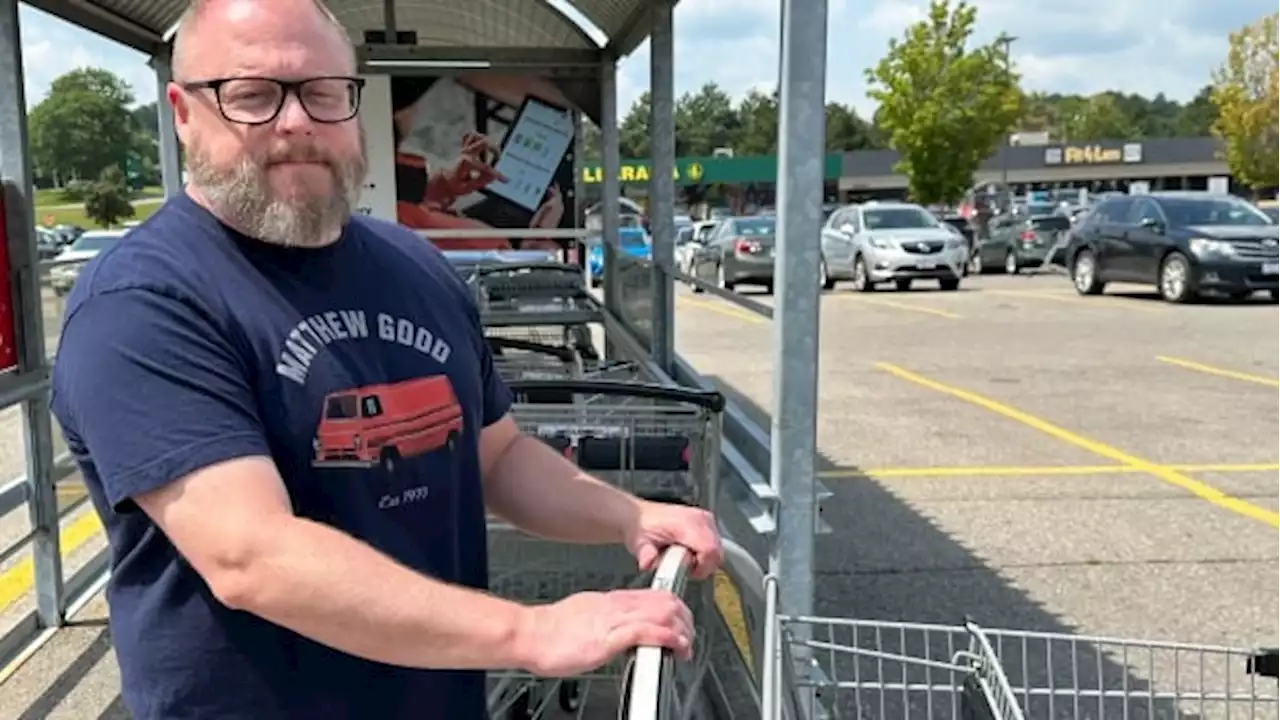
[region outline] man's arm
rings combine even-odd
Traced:
[[[217,599],[229,607],[249,612],[341,651],[383,663],[422,668],[486,669],[529,666],[519,639],[525,608],[508,601],[422,576],[334,528],[292,515],[288,495],[271,459],[259,456],[233,459],[209,466],[135,499],[207,583]]]
[[[343,651],[382,662],[422,667],[470,668],[529,667],[541,650],[535,613],[514,604],[421,576],[336,529],[293,516],[285,487],[272,461],[246,369],[221,328],[186,302],[141,288],[101,294],[75,310],[66,322],[53,374],[53,410],[88,453],[114,513],[146,512],[224,604],[250,612]]]
[[[642,502],[634,496],[594,478],[537,439],[522,433],[508,414],[484,429],[480,437],[480,455],[483,471],[486,504],[491,511],[525,531],[546,538],[569,542],[598,544],[624,542],[623,532],[636,522]]]

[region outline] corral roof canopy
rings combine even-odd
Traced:
[[[539,51],[582,51],[620,58],[630,54],[649,34],[649,0],[327,0],[327,5],[344,24],[355,45],[366,45],[366,31],[385,31],[391,23],[399,31],[415,31],[417,48],[469,50],[480,60],[489,48],[511,55],[527,49],[533,56]],[[189,0],[26,0],[32,6],[153,56],[163,50],[172,30]]]

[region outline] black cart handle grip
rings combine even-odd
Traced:
[[[708,391],[650,383],[639,383],[609,380],[557,380],[514,380],[507,383],[509,388],[516,393],[540,391],[555,391],[579,394],[592,394],[647,398],[692,404],[717,412],[723,412],[726,402],[724,395],[717,391]]]
[[[487,338],[491,348],[498,349],[504,349],[519,350],[552,356],[566,362],[573,362],[579,354],[571,348],[535,342],[517,338],[496,336]]]
[[[492,264],[480,264],[470,267],[470,271],[478,275],[494,274],[519,270],[537,270],[571,272],[580,275],[584,270],[579,266],[562,262],[538,260],[540,261],[510,262],[496,262]]]

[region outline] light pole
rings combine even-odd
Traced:
[[[1011,200],[1008,184],[1008,158],[1010,142],[1009,133],[1007,129],[1002,133],[1000,153],[1001,162],[1002,208],[1006,210]],[[996,43],[1003,46],[1003,61],[1007,80],[1011,73],[1010,45],[1019,38],[1003,32],[996,38]]]

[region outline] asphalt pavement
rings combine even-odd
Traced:
[[[1277,645],[1277,435],[1277,306],[1261,295],[1247,304],[1166,305],[1146,288],[1118,286],[1101,297],[1079,297],[1061,275],[970,277],[960,291],[856,292],[844,285],[822,295],[818,443],[821,472],[833,495],[823,515],[835,531],[817,542],[817,613],[872,622],[839,643],[874,650],[875,633],[907,635],[914,631],[876,623],[923,622],[957,626],[969,618],[984,627],[1205,645]],[[1116,644],[1072,664],[1063,639],[1055,656],[1027,650],[1028,660],[1004,663],[1014,684],[1123,688],[1172,693],[1251,691],[1242,663],[1213,657],[1203,678],[1191,669],[1200,661],[1194,653]],[[764,421],[774,402],[771,323],[715,297],[682,292],[677,304],[677,350]],[[910,661],[860,662],[862,683],[899,676]],[[1233,705],[1233,716],[1276,718],[1275,702],[1261,708]],[[1225,703],[1180,706],[1207,718],[1225,714]],[[893,651],[919,659],[923,647],[907,638]],[[856,700],[876,718],[874,694]],[[1179,714],[1156,702],[1150,712],[1160,717]],[[842,662],[833,672],[851,681],[851,665]],[[1087,663],[1095,680],[1071,673]],[[1257,687],[1276,695],[1275,681]],[[1122,716],[1113,702],[1105,716]]]
[[[1113,695],[1151,692],[1149,709],[1129,717],[1221,717],[1224,703],[1160,705],[1159,693],[1276,691],[1274,682],[1250,688],[1240,666],[1194,650],[1202,646],[1275,646],[1278,634],[1277,475],[1278,471],[1278,307],[1262,296],[1252,302],[1169,306],[1144,288],[1116,288],[1103,297],[1079,298],[1061,276],[969,278],[961,290],[855,293],[844,284],[822,295],[818,447],[822,477],[834,494],[824,513],[834,532],[817,540],[818,614],[863,621],[856,636],[835,632],[837,643],[890,653],[872,663],[835,662],[827,670],[847,681],[921,681],[919,660],[939,643],[900,623],[977,624],[1014,632],[990,636],[1021,650],[1001,650],[1012,685],[1057,688],[1025,699],[1033,717],[1070,717],[1069,688],[1106,685]],[[118,676],[108,651],[100,599],[5,682],[0,717],[123,718],[115,693]],[[774,380],[771,322],[715,297],[680,290],[677,305],[677,350],[766,425]],[[853,698],[866,718],[890,714],[874,693]],[[1232,711],[1235,717],[1276,717],[1275,703]],[[1121,717],[1115,706],[1103,703],[1082,717]],[[1183,651],[1141,643],[1169,640],[1194,646]],[[1096,635],[1131,640],[1131,644],[1095,641]]]

